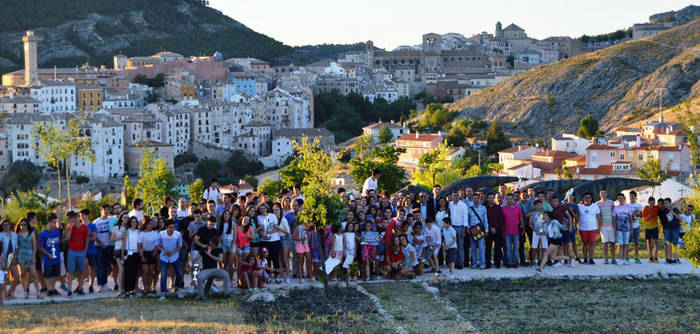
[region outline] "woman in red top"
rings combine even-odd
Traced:
[[[401,273],[403,266],[403,256],[402,249],[400,243],[399,235],[394,235],[391,240],[391,245],[386,249],[385,260],[384,276],[390,278],[394,279],[399,280],[404,278]]]

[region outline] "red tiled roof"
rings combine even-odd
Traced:
[[[613,170],[613,166],[611,165],[604,165],[596,168],[585,168],[579,169],[578,175],[579,174],[597,174],[604,175],[611,174]]]
[[[565,159],[568,161],[584,161],[586,160],[586,156],[584,155],[578,155]]]
[[[397,139],[397,140],[412,141],[427,141],[431,142],[437,139],[442,140],[442,137],[438,135],[430,134],[424,134],[408,133]]]
[[[563,151],[550,150],[546,150],[533,154],[533,157],[552,157],[555,159],[564,159],[569,158],[575,156],[574,154],[569,152]]]
[[[618,149],[618,148],[613,146],[600,144],[592,144],[587,147],[587,150],[603,150],[614,149]]]
[[[518,152],[524,150],[534,148],[531,146],[527,145],[525,146],[514,146],[507,149],[502,150],[497,153],[511,153]]]

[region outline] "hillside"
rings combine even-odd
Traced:
[[[33,0],[29,1],[5,1],[0,12],[0,69],[6,71],[23,67],[23,53],[21,38],[25,30],[32,29],[42,39],[39,44],[39,62],[41,66],[74,66],[88,61],[94,65],[104,64],[111,67],[113,55],[119,52],[131,56],[146,56],[165,50],[176,52],[186,55],[210,55],[219,50],[226,57],[255,57],[277,64],[303,64],[351,50],[364,50],[364,44],[307,46],[294,48],[252,30],[215,9],[203,5],[196,0]]]
[[[665,107],[676,105],[683,99],[700,95],[700,18],[689,23],[645,39],[627,42],[595,52],[574,57],[550,64],[537,67],[507,80],[494,87],[479,92],[450,105],[451,110],[461,111],[461,117],[502,121],[514,124],[506,128],[518,135],[534,138],[553,135],[567,131],[575,131],[581,118],[589,114],[600,120],[601,128],[608,129],[626,122],[643,119],[653,114],[659,103],[658,88],[662,88],[663,103]]]

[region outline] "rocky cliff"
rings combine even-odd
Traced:
[[[516,135],[532,138],[546,137],[567,131],[575,131],[581,118],[589,114],[600,120],[601,128],[605,129],[650,116],[658,106],[661,97],[663,106],[674,106],[684,99],[700,95],[700,18],[689,23],[645,39],[626,42],[612,47],[537,67],[507,80],[494,87],[484,90],[451,104],[450,109],[460,111],[462,117],[502,121],[512,125],[505,127]]]

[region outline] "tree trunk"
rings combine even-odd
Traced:
[[[58,182],[58,195],[59,211],[59,213],[61,209],[60,206],[62,204],[61,197],[62,199],[62,194],[61,175],[61,167],[60,169],[61,164],[60,161],[58,161],[56,166],[57,170]]]
[[[20,207],[23,207],[23,204],[18,192],[15,188],[12,192],[14,195],[16,199],[17,200]]]
[[[69,165],[68,160],[67,158],[67,163],[65,164],[65,168],[66,178],[65,178],[67,190],[68,200],[68,211],[70,211],[73,209],[72,202],[72,198],[70,188],[70,179],[71,181],[69,170]]]

